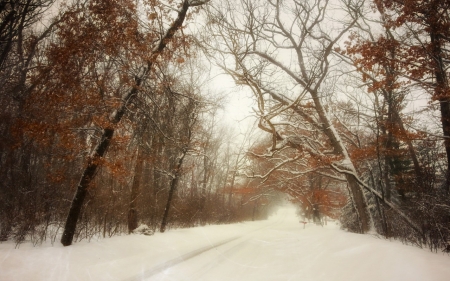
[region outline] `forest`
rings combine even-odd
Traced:
[[[143,231],[148,234],[173,228],[266,219],[275,205],[287,198],[301,209],[302,219],[322,223],[327,218],[339,220],[343,229],[358,233],[372,233],[436,251],[450,252],[450,88],[448,75],[450,63],[450,2],[438,0],[224,0],[0,0],[0,241],[31,242],[36,245],[48,240],[68,246],[79,241]],[[243,131],[221,121],[225,100],[239,94],[252,95],[253,105],[249,110],[256,123]],[[231,77],[233,93],[213,90],[208,83],[217,72]]]

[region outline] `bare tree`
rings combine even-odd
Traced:
[[[334,64],[332,52],[335,45],[355,24],[356,20],[343,14],[334,13],[334,9],[341,8],[333,5],[331,1],[243,1],[234,2],[230,1],[210,13],[209,21],[216,44],[210,47],[222,54],[216,62],[235,79],[236,83],[248,86],[255,95],[259,107],[255,110],[260,120],[259,127],[272,135],[272,143],[267,156],[278,150],[290,147],[316,158],[329,159],[329,167],[342,174],[349,185],[350,195],[358,221],[355,231],[362,232],[368,231],[370,226],[370,218],[358,174],[350,158],[346,147],[331,118],[330,107],[326,102],[329,95],[333,95],[333,87],[326,82],[331,76]],[[321,143],[307,135],[292,135],[282,129],[284,125],[299,127],[325,137]],[[363,3],[357,1],[349,3],[345,6],[347,13],[351,13]],[[284,122],[281,121],[280,116],[288,112],[295,115]],[[285,161],[296,161],[295,157]]]
[[[168,221],[170,208],[172,203],[173,197],[178,185],[180,178],[182,174],[182,168],[183,162],[186,156],[191,149],[191,143],[193,135],[193,129],[197,122],[198,110],[199,105],[197,100],[190,98],[183,107],[181,116],[181,119],[177,121],[181,123],[178,129],[179,134],[180,134],[178,143],[179,151],[174,160],[173,166],[169,173],[170,180],[169,187],[169,192],[160,228],[160,232],[165,232]]]
[[[71,245],[77,222],[84,199],[86,195],[88,186],[95,175],[100,161],[106,152],[114,133],[114,125],[120,122],[125,112],[127,107],[131,100],[137,93],[142,83],[149,78],[152,71],[153,65],[161,56],[167,45],[173,38],[175,34],[182,26],[186,17],[189,8],[202,5],[209,1],[194,1],[184,0],[180,9],[177,13],[177,17],[173,21],[169,27],[153,47],[151,53],[146,55],[147,59],[146,64],[142,65],[143,71],[134,77],[134,86],[123,95],[121,105],[110,115],[109,119],[110,125],[104,129],[99,142],[89,157],[87,166],[82,175],[79,183],[68,214],[64,232],[61,240],[62,244],[66,246]]]

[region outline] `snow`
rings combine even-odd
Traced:
[[[307,223],[305,230],[296,215],[294,209],[286,208],[278,211],[277,215],[266,221],[240,223],[231,225],[207,226],[188,229],[170,230],[163,234],[157,233],[152,236],[136,234],[88,242],[77,243],[69,247],[45,245],[34,247],[30,243],[22,244],[17,250],[12,242],[0,243],[0,281],[28,280],[215,280],[267,280],[342,281],[361,280],[368,281],[405,280],[450,281],[450,257],[444,254],[434,253],[398,242],[379,239],[373,236],[348,233],[339,229],[335,222],[323,227]]]

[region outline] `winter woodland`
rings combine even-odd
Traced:
[[[450,49],[450,2],[438,0],[169,0],[10,0],[0,2],[0,241],[31,242],[35,245],[48,241],[66,246],[82,241],[142,231],[149,235],[170,229],[268,219],[275,206],[287,198],[299,208],[299,220],[323,224],[328,220],[338,220],[342,228],[349,232],[370,233],[440,252],[450,250],[450,87],[449,83]],[[245,109],[255,122],[244,127],[223,120],[226,102],[239,95],[251,96],[253,106]],[[233,84],[214,87],[216,73],[229,77]]]

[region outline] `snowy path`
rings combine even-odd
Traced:
[[[346,233],[333,224],[323,227],[307,225],[305,230],[299,223],[292,210],[286,209],[279,212],[278,216],[267,221],[174,230],[152,236],[134,235],[81,243],[65,248],[59,245],[34,247],[26,243],[16,250],[11,242],[0,244],[0,281],[31,280],[83,280],[116,280],[120,281],[151,280],[209,280],[213,281],[228,280],[258,281],[263,280],[342,281],[360,280],[369,281],[415,281],[450,281],[450,257],[394,242],[386,241],[369,236]]]
[[[305,281],[354,280],[374,280],[382,281],[389,280],[398,281],[403,280],[413,281],[450,280],[450,257],[442,255],[438,255],[412,247],[403,245],[397,242],[389,242],[364,235],[351,234],[340,231],[336,226],[328,226],[324,228],[311,225],[305,229],[299,226],[298,220],[288,213],[277,217],[274,223],[266,226],[262,229],[249,233],[241,238],[216,248],[201,255],[169,268],[157,275],[153,276],[147,280],[267,280],[301,280]]]

